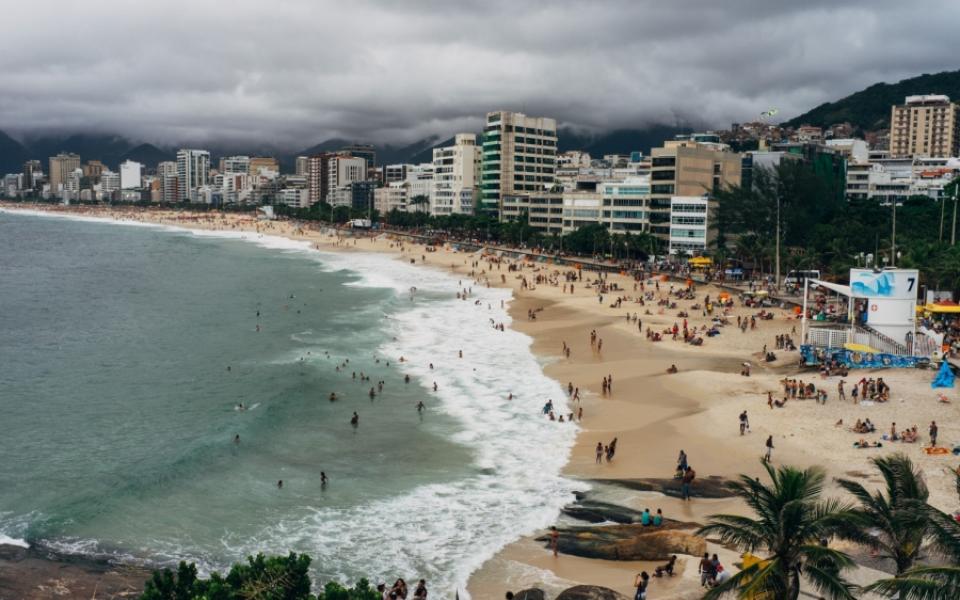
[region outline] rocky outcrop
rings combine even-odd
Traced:
[[[532,588],[530,589],[522,590],[514,595],[514,600],[546,600],[546,596],[544,591],[536,588]]]
[[[666,560],[673,554],[702,555],[706,550],[705,540],[695,535],[691,531],[668,525],[657,527],[630,524],[596,527],[579,527],[559,530],[558,551],[565,554],[583,557],[610,560]],[[536,538],[549,544],[549,535]]]
[[[599,586],[579,585],[563,591],[556,598],[556,600],[629,600],[627,597],[611,589]]]
[[[27,549],[16,546],[0,545],[0,598],[15,598],[19,600],[37,600],[55,598],[62,600],[89,600],[93,598],[139,598],[150,573],[144,569],[113,565],[105,562],[58,555],[33,548]]]
[[[639,479],[599,479],[594,481],[600,483],[622,487],[634,490],[659,492],[665,495],[677,498],[681,497],[681,483],[679,479],[669,478],[641,478]],[[691,496],[702,498],[728,498],[734,495],[727,486],[730,480],[719,476],[709,476],[696,479],[691,486]]]

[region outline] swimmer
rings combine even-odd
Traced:
[[[375,389],[371,387],[369,392],[369,396],[371,399],[375,398],[376,394]]]
[[[358,425],[359,419],[357,412],[353,412],[350,423],[355,427]]]
[[[282,488],[283,486],[283,480],[278,480],[277,485],[278,488]]]
[[[438,391],[438,386],[436,382],[434,382],[433,385],[433,390],[434,392]]]
[[[409,375],[405,375],[404,379],[405,383],[409,383],[410,381],[410,377]]]
[[[320,480],[321,486],[325,486],[328,482],[328,479],[325,473],[326,472],[321,471],[320,478]]]
[[[336,392],[331,392],[329,397],[329,401],[333,402],[337,400],[338,399],[336,394],[334,393]]]
[[[235,434],[234,440],[233,440],[235,444],[239,444],[240,440],[240,438],[239,434]]]
[[[425,408],[425,406],[423,402],[421,400],[419,403],[418,401],[417,408],[418,412],[422,412]]]

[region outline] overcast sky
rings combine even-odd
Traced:
[[[843,3],[835,0],[677,1],[507,1],[219,0],[42,0],[4,3],[0,41],[0,128],[16,135],[39,130],[118,133],[137,140],[163,143],[233,141],[298,148],[335,136],[394,143],[479,128],[484,112],[501,108],[557,118],[563,124],[598,130],[682,121],[721,126],[754,118],[762,111],[776,106],[784,119],[877,82],[958,68],[960,2],[954,0],[913,2],[876,0]]]

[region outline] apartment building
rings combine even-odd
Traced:
[[[569,233],[586,225],[601,224],[612,234],[638,233],[649,229],[648,209],[650,198],[650,184],[649,177],[629,177],[620,181],[608,181],[600,183],[594,190],[564,190],[563,195],[563,233]]]
[[[554,185],[557,148],[557,129],[555,119],[540,117],[529,117],[521,113],[506,111],[495,111],[487,114],[482,140],[481,181],[481,196],[479,208],[502,219],[507,218],[508,212],[504,206],[505,198],[526,194],[541,196]]]
[[[894,105],[891,110],[889,149],[892,157],[922,156],[937,157],[957,156],[960,145],[960,119],[958,119],[958,105],[951,102],[947,95],[916,95],[906,97],[904,105]]]
[[[209,151],[192,149],[182,149],[177,152],[177,166],[178,190],[180,197],[177,201],[188,200],[192,202],[200,201],[199,189],[209,185],[210,157]]]
[[[705,194],[712,194],[723,187],[741,184],[742,158],[740,154],[733,152],[724,144],[683,140],[666,141],[663,147],[651,149],[649,220],[651,232],[667,242],[670,238],[670,228],[671,199],[675,196],[699,197]]]
[[[710,200],[708,195],[700,196],[675,196],[671,198],[670,217],[669,250],[670,254],[691,255],[698,255],[703,253],[707,248],[709,233],[709,215],[712,209]]]
[[[81,159],[79,155],[71,153],[61,153],[57,155],[49,158],[49,182],[51,191],[55,196],[62,189],[69,175],[80,168]]]
[[[472,214],[475,194],[479,180],[481,154],[474,134],[457,134],[453,145],[433,150],[433,166],[431,204],[431,214],[436,215],[463,214]]]

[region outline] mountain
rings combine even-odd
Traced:
[[[374,146],[377,156],[378,165],[405,163],[428,162],[432,160],[432,151],[434,147],[452,144],[453,140],[446,141],[439,144],[437,136],[431,136],[406,145],[397,146],[388,144]],[[287,167],[291,170],[297,156],[309,156],[316,153],[337,151],[349,145],[365,143],[338,138],[332,138],[298,152],[280,157],[281,166]]]
[[[0,130],[0,175],[8,173],[20,173],[23,169],[23,163],[30,158],[30,154],[24,146],[4,132]]]
[[[129,160],[141,163],[151,170],[156,168],[157,164],[163,161],[172,161],[176,159],[175,152],[166,152],[149,143],[145,143],[132,148],[124,153],[119,160],[122,162]]]
[[[930,74],[926,74],[892,83],[878,83],[834,102],[825,103],[781,125],[793,127],[805,124],[824,127],[843,122],[849,122],[864,132],[888,127],[892,106],[903,103],[906,96],[928,94],[945,94],[955,101],[960,100],[960,70]]]
[[[27,139],[25,143],[31,156],[44,162],[50,157],[62,152],[70,152],[79,154],[83,162],[92,159],[100,160],[112,170],[118,170],[121,157],[134,146],[129,140],[116,135],[94,134],[73,134],[64,137],[60,136],[49,136]]]
[[[620,129],[605,133],[591,134],[578,133],[568,128],[560,128],[558,132],[558,149],[562,152],[572,150],[583,150],[589,153],[592,158],[601,158],[607,154],[628,154],[633,151],[641,151],[648,156],[651,148],[661,146],[665,140],[673,139],[677,134],[692,132],[692,128],[688,127],[661,125],[655,125],[640,129]]]

